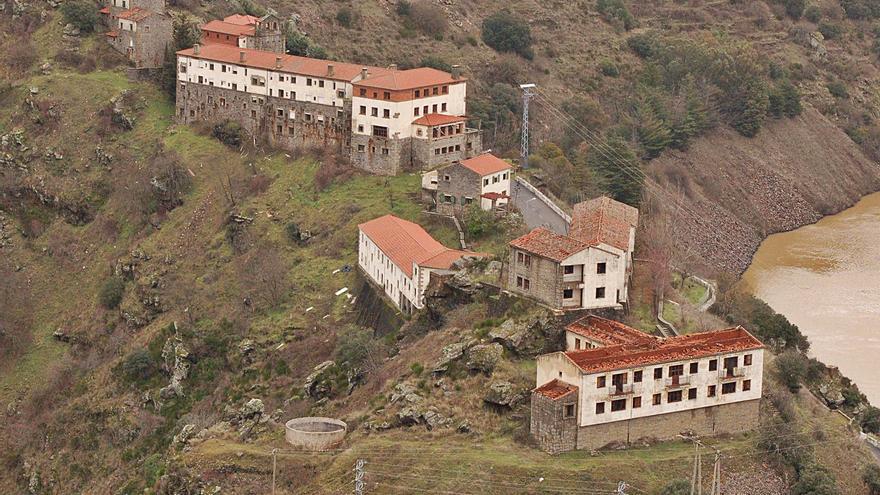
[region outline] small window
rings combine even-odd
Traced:
[[[683,365],[674,365],[669,367],[669,375],[670,377],[677,376],[682,376],[684,373],[684,369]]]
[[[716,371],[718,362],[717,359],[713,359],[709,361],[709,371]]]
[[[652,404],[655,405],[660,405],[661,403],[661,394],[659,393],[655,393],[652,398]]]
[[[691,400],[695,400],[697,397],[697,389],[695,388],[690,388],[688,391],[688,399]]]
[[[734,381],[735,382],[723,383],[722,386],[722,395],[734,393],[736,392],[736,382]]]
[[[683,391],[680,390],[676,391],[672,391],[667,393],[667,402],[670,403],[674,403],[681,402],[682,400],[682,392]]]
[[[655,368],[654,371],[654,378],[655,380],[664,378],[663,377],[663,368]]]
[[[318,86],[321,88],[323,88],[325,84],[325,81],[323,80],[319,80],[318,82]]]
[[[564,408],[564,418],[573,418],[575,415],[575,405],[573,404],[566,404]]]
[[[378,108],[376,107],[371,107],[371,116],[376,117],[378,117]]]
[[[579,338],[575,338],[575,348],[576,350],[580,350],[581,348],[581,339]]]
[[[451,176],[447,174],[445,174],[444,177],[444,181],[447,182],[451,181]],[[519,253],[520,258],[522,258],[522,253]]]
[[[597,269],[596,273],[599,274],[605,274],[607,270],[607,263],[603,262],[599,263],[597,263]]]
[[[633,372],[633,381],[634,383],[638,383],[642,382],[643,378],[643,371],[641,370],[637,370]]]
[[[363,133],[364,131],[364,126],[361,124],[359,124],[358,127],[358,131],[359,133]]]
[[[420,96],[420,90],[416,89],[414,92],[414,96],[415,98],[419,98]]]
[[[596,297],[596,299],[604,299],[605,297],[605,287],[597,287],[595,291]]]
[[[604,414],[605,410],[605,403],[603,402],[597,402],[595,406],[596,415],[597,414]]]
[[[744,380],[742,384],[742,391],[750,391],[751,387],[751,380]]]
[[[390,109],[383,109],[383,118],[390,118]]]
[[[359,89],[359,94],[361,97],[365,97],[367,92],[366,93],[366,89],[362,88]]]
[[[709,385],[708,388],[707,393],[707,397],[715,397],[716,393],[716,385]]]
[[[748,366],[752,365],[752,354],[748,354],[744,356],[743,364],[744,366]]]
[[[387,156],[389,155],[389,149],[387,148],[382,148],[382,155]]]
[[[574,273],[574,266],[572,265],[567,265],[563,267],[564,274],[569,275]]]
[[[633,397],[632,400],[632,408],[635,409],[640,408],[642,404],[642,397],[638,396],[639,397]]]
[[[441,106],[441,111],[445,112],[446,110],[447,112],[447,105],[446,103],[442,103]]]
[[[307,78],[306,81],[306,85],[308,86],[312,86],[312,80],[311,78]]]
[[[614,412],[626,410],[626,404],[627,400],[625,399],[619,399],[617,400],[613,400],[611,403],[611,412]]]
[[[359,114],[362,115],[366,115],[366,109],[367,107],[363,105],[362,104],[359,108]]]
[[[365,145],[358,145],[357,147],[357,151],[362,153],[365,152]]]
[[[343,90],[338,90],[337,93],[337,97],[341,99],[345,97],[345,91]]]
[[[690,374],[694,374],[698,373],[698,363],[690,363],[689,368],[689,372]]]
[[[563,299],[572,299],[573,297],[573,289],[568,288],[563,290]]]
[[[420,109],[419,107],[415,107],[414,110],[414,116],[419,116],[420,114]]]
[[[606,386],[606,377],[604,376],[600,376],[598,377],[597,378],[597,388],[605,388]]]
[[[383,99],[388,100],[392,99],[391,98],[391,93],[387,91],[386,90],[383,94]]]

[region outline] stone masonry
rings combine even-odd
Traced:
[[[574,450],[577,448],[578,433],[577,414],[569,418],[564,417],[565,405],[573,405],[577,409],[577,393],[555,400],[537,392],[533,392],[531,399],[531,408],[530,431],[532,436],[544,450],[552,454]]]
[[[530,267],[517,262],[517,249],[511,248],[510,253],[507,288],[512,292],[538,301],[552,307],[562,307],[563,276],[559,264],[551,260],[531,253]],[[528,279],[530,286],[528,290],[516,286],[517,276]]]
[[[466,197],[479,204],[481,189],[481,177],[475,172],[457,162],[438,170],[437,185],[437,213],[448,215],[459,213],[465,207]],[[445,195],[452,196],[452,203],[445,200]]]

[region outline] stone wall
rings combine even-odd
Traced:
[[[542,449],[552,454],[573,450],[577,448],[578,427],[577,422],[577,401],[578,395],[573,393],[558,400],[551,399],[539,393],[533,392],[531,402],[530,432],[532,436]],[[565,405],[574,405],[575,409],[574,417],[564,418]]]
[[[517,261],[517,249],[511,249],[508,275],[508,284],[507,289],[512,292],[538,301],[553,308],[561,308],[562,296],[562,274],[558,263],[531,253],[531,266],[527,267]],[[529,279],[530,283],[530,289],[526,291],[516,286],[516,279],[517,275]]]
[[[445,164],[470,158],[482,153],[481,132],[469,128],[465,133],[439,138],[432,138],[424,139],[416,138],[412,139],[412,168],[419,170],[429,170]],[[459,146],[459,151],[443,153],[441,148],[453,148]],[[438,148],[442,153],[437,154]]]
[[[759,424],[760,399],[755,399],[684,411],[608,423],[578,428],[576,449],[599,449],[613,442],[631,443],[643,438],[650,438],[662,440],[671,439],[684,432],[691,432],[697,435],[713,435],[723,433],[739,433],[755,429]]]
[[[379,175],[397,175],[400,171],[411,168],[407,166],[411,161],[410,139],[395,139],[359,134],[351,134],[351,148],[350,157],[353,165],[366,171]]]
[[[454,163],[438,170],[437,187],[437,213],[449,215],[460,212],[464,206],[464,198],[469,197],[477,204],[479,204],[481,189],[481,178],[477,173],[458,163]],[[454,201],[450,203],[444,202],[444,194],[454,196]],[[444,180],[447,175],[449,180]]]
[[[110,45],[119,52],[125,55],[136,68],[159,68],[163,66],[167,43],[171,40],[173,28],[171,18],[164,14],[153,14],[137,23],[138,31],[134,32],[120,29],[116,26],[112,27],[118,31],[118,36],[114,38],[107,38]]]

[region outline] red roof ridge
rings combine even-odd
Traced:
[[[532,254],[544,257],[557,262],[560,262],[574,254],[592,246],[578,239],[560,234],[554,232],[544,227],[539,227],[518,238],[512,240],[509,244],[514,247],[524,250]]]
[[[564,397],[578,390],[578,387],[558,379],[554,379],[532,390],[537,393],[538,393],[552,400],[556,400]]]
[[[467,116],[459,116],[436,113],[429,113],[411,122],[416,125],[423,125],[432,126],[464,121],[467,120]]]
[[[593,339],[600,342],[604,345],[612,345],[624,343],[648,343],[658,340],[653,336],[620,322],[598,316],[599,315],[590,314],[575,321],[566,326],[565,330]]]
[[[489,152],[485,152],[470,158],[460,161],[461,165],[483,176],[499,172],[505,170],[511,169],[512,165]]]

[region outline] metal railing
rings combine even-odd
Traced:
[[[690,381],[690,377],[685,375],[676,375],[670,377],[665,380],[665,384],[666,388],[679,388],[688,385]]]
[[[634,384],[612,384],[607,394],[611,397],[633,394],[635,392],[635,388]]]
[[[730,368],[721,368],[719,371],[719,377],[722,379],[730,379],[737,378],[745,376],[745,369],[741,367],[734,367]]]

